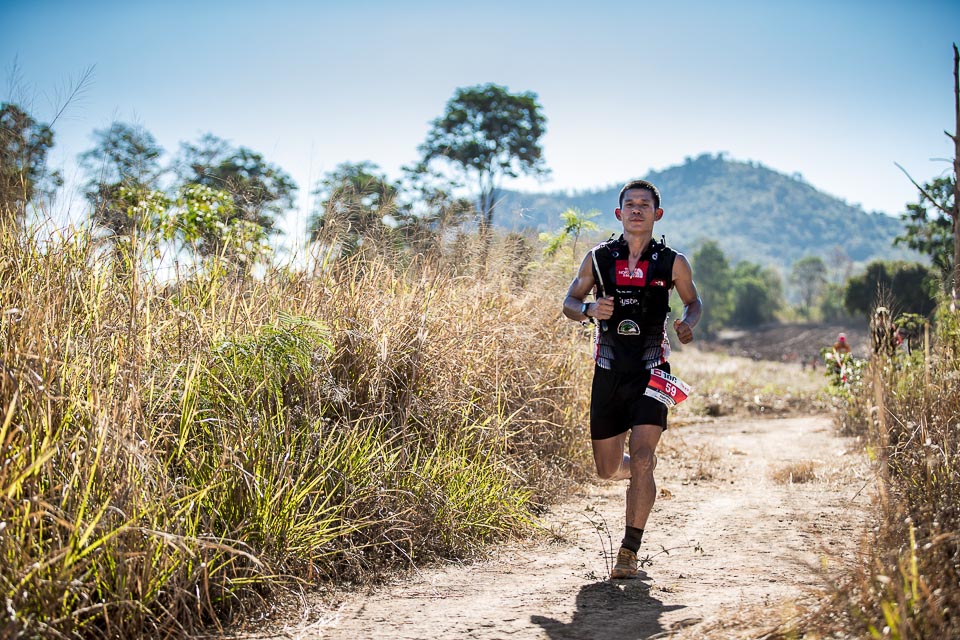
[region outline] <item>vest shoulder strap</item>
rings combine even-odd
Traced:
[[[668,284],[672,283],[672,273],[675,260],[678,253],[662,243],[660,246],[655,248],[651,255],[651,278],[665,280]]]

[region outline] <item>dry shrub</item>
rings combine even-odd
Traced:
[[[715,480],[721,470],[721,455],[714,447],[707,445],[690,445],[681,440],[671,439],[663,443],[658,454],[665,459],[673,459],[673,465],[681,467],[684,471],[684,483]]]

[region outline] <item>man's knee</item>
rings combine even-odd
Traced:
[[[642,477],[653,473],[657,463],[657,458],[652,449],[642,448],[631,454],[631,472],[634,477]]]
[[[607,460],[595,460],[596,464],[597,474],[600,479],[607,480],[614,478],[620,470],[621,464],[619,460],[615,462]]]

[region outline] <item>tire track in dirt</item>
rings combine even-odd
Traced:
[[[337,604],[306,603],[299,619],[259,632],[258,638],[428,639],[433,638],[613,639],[753,637],[777,626],[794,611],[790,603],[807,596],[824,584],[824,568],[829,573],[853,557],[866,520],[871,491],[869,467],[856,442],[836,436],[829,416],[768,420],[732,420],[670,428],[662,440],[657,476],[660,495],[650,519],[640,557],[649,559],[639,580],[608,581],[610,537],[615,551],[622,533],[625,482],[586,486],[568,502],[551,509],[543,518],[553,536],[497,548],[486,561],[430,568],[398,583],[348,595]],[[803,482],[789,482],[791,472]]]

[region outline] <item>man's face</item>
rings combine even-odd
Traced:
[[[625,231],[644,231],[652,228],[655,221],[659,220],[663,213],[662,209],[656,208],[653,193],[646,189],[638,188],[627,190],[624,194],[622,207],[616,210],[616,217],[622,222]]]

